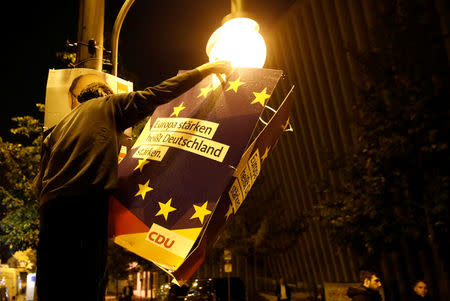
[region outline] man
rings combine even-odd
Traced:
[[[353,301],[380,301],[382,300],[381,296],[379,292],[382,286],[381,281],[379,277],[376,272],[364,270],[360,272],[360,281],[362,282],[361,287],[355,288],[349,287],[347,294]]]
[[[167,80],[157,86],[148,88],[142,91],[113,95],[111,89],[103,82],[91,83],[81,92],[77,99],[80,104],[61,120],[49,133],[45,133],[41,156],[41,166],[34,185],[40,204],[40,233],[37,257],[37,294],[40,301],[63,299],[68,300],[104,300],[104,294],[107,278],[105,274],[107,242],[108,197],[116,187],[118,179],[118,168],[119,138],[122,132],[152,113],[158,105],[164,104],[188,90],[210,73],[229,73],[231,69],[229,62],[220,61],[202,65],[193,70]]]
[[[286,301],[290,301],[291,295],[290,289],[288,285],[287,286],[283,277],[281,277],[277,286],[275,294],[276,294],[277,298],[278,301],[284,300]]]
[[[423,280],[417,280],[414,285],[413,288],[413,294],[410,300],[413,301],[426,301],[430,300],[429,296],[426,294],[428,294],[428,290],[426,282]]]
[[[132,300],[133,292],[133,286],[131,282],[129,281],[128,281],[126,286],[124,286],[123,291],[123,300],[126,301],[130,301]]]

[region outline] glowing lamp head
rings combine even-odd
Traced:
[[[230,61],[233,67],[245,67],[262,68],[266,58],[266,47],[264,39],[259,33],[259,27],[258,23],[251,19],[247,18],[233,18],[226,22],[211,35],[206,47],[206,52],[209,57],[210,62],[221,60]]]

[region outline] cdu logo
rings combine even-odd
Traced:
[[[169,249],[172,247],[175,242],[175,240],[173,239],[171,240],[168,236],[167,238],[164,236],[154,231],[149,233],[147,239],[156,243]]]
[[[146,240],[151,243],[165,250],[183,258],[187,255],[193,245],[195,241],[188,238],[176,232],[176,230],[170,230],[159,225],[155,223],[153,223],[146,237]]]

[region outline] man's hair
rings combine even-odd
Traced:
[[[419,283],[421,282],[425,284],[427,287],[428,285],[427,281],[423,280],[419,280],[421,279],[414,281],[413,286],[413,288]]]
[[[365,278],[366,279],[372,280],[371,279],[373,275],[379,277],[379,275],[376,271],[372,270],[361,270],[359,273],[359,278],[360,282],[364,282]]]
[[[114,93],[112,90],[109,86],[104,83],[98,82],[93,82],[84,88],[80,93],[77,98],[78,102],[81,103],[91,99],[106,96]]]

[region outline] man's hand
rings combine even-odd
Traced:
[[[216,61],[214,62],[206,63],[196,68],[202,75],[202,77],[206,77],[208,75],[212,73],[216,73],[218,74],[222,73],[226,75],[230,75],[228,74],[231,73],[231,63],[227,61]]]

